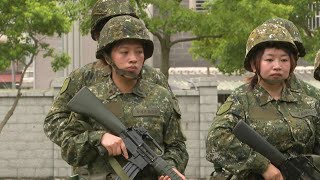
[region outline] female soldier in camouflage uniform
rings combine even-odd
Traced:
[[[248,39],[244,66],[247,70],[255,73],[248,83],[236,89],[219,109],[213,122],[209,130],[206,143],[207,147],[207,160],[218,164],[235,176],[231,179],[283,179],[281,172],[264,157],[246,145],[242,143],[232,134],[232,130],[239,120],[243,120],[247,123],[279,150],[283,153],[288,154],[313,154],[314,145],[320,142],[319,132],[319,106],[317,100],[291,88],[288,79],[293,73],[296,64],[298,52],[292,38],[287,30],[283,27],[276,24],[265,23],[253,30]]]
[[[73,71],[65,80],[59,94],[56,97],[49,112],[44,121],[44,131],[48,138],[59,146],[61,145],[61,140],[62,130],[70,115],[70,111],[66,105],[76,93],[84,86],[89,86],[101,82],[105,82],[107,74],[110,73],[110,68],[103,59],[100,59]],[[137,17],[133,8],[130,3],[130,0],[98,0],[92,10],[92,16],[91,33],[92,39],[96,41],[99,38],[100,32],[104,24],[113,17],[124,15],[129,15],[133,17]],[[175,101],[177,101],[170,88],[167,79],[164,74],[149,66],[144,65],[140,74],[140,78],[164,87],[169,90]]]
[[[185,144],[185,138],[181,130],[180,123],[180,115],[177,109],[177,103],[173,99],[168,90],[160,86],[138,78],[145,60],[151,56],[153,51],[153,43],[149,38],[147,30],[141,21],[131,16],[124,15],[115,17],[109,20],[101,31],[97,53],[97,57],[105,59],[107,63],[111,66],[112,71],[106,75],[106,81],[93,84],[88,87],[106,106],[112,112],[128,127],[143,126],[165,151],[163,157],[184,180],[186,178],[180,173],[183,173],[188,160],[188,155]],[[93,120],[75,113],[72,113],[66,127],[63,132],[61,149],[63,159],[73,166],[80,166],[87,165],[90,178],[107,179],[112,179],[116,175],[106,159],[113,155],[123,167],[127,162],[128,154],[122,139],[111,134],[99,124]],[[135,179],[168,179],[169,177],[164,177],[157,174],[150,166],[141,171]],[[103,146],[108,152],[105,157],[98,156],[97,146]],[[154,151],[159,151],[154,145],[150,144]]]
[[[294,42],[297,47],[298,51],[298,56],[302,58],[303,57],[304,57],[306,53],[302,38],[298,29],[294,24],[294,23],[286,19],[280,18],[273,18],[266,21],[264,22],[267,23],[271,23],[280,25],[288,30],[288,31],[293,39]],[[293,74],[290,78],[289,81],[291,89],[296,89],[294,90],[299,91],[317,99],[320,100],[320,90],[313,86],[299,79]]]

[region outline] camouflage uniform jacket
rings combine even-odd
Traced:
[[[291,77],[289,81],[290,87],[290,88],[305,94],[314,98],[320,100],[320,89],[318,89],[315,87],[295,77],[297,76],[294,75],[292,76]]]
[[[49,137],[49,139],[61,147],[61,140],[62,130],[69,117],[71,112],[66,106],[69,101],[81,88],[85,86],[89,86],[101,82],[106,82],[107,77],[110,72],[110,68],[103,60],[98,60],[73,71],[65,81],[59,93],[55,99],[50,110],[47,115],[44,122],[44,130],[45,134]],[[171,93],[173,97],[175,97],[170,89],[167,79],[162,73],[157,71],[149,66],[144,65],[141,73],[142,78],[149,82],[155,83],[168,89]]]
[[[158,85],[142,80],[138,81],[132,93],[128,93],[124,94],[120,92],[113,82],[109,75],[106,81],[89,86],[89,88],[106,106],[110,110],[121,120],[126,127],[144,127],[159,144],[164,150],[163,158],[171,165],[177,168],[180,172],[184,172],[188,159],[188,154],[186,150],[185,139],[180,126],[180,114],[177,102],[173,100],[169,92],[164,88]],[[96,146],[100,144],[100,140],[103,134],[108,131],[93,120],[82,116],[76,113],[72,113],[63,132],[61,149],[63,159],[73,166],[80,166],[87,165],[89,174],[94,175],[101,175],[115,174],[106,159],[98,155]],[[157,179],[157,174],[150,166],[141,172],[136,179]],[[116,156],[116,158],[123,167],[127,161],[121,156]],[[159,150],[152,144],[148,144],[159,154]]]
[[[249,173],[261,174],[265,171],[270,161],[254,151],[246,145],[242,143],[232,134],[232,130],[239,120],[243,120],[247,123],[279,150],[284,153],[301,154],[309,154],[313,153],[314,145],[319,142],[319,106],[317,100],[298,91],[288,88],[284,88],[280,100],[274,100],[261,86],[257,85],[253,90],[249,90],[249,85],[245,84],[236,89],[228,98],[224,104],[219,109],[209,130],[206,143],[207,161],[218,163],[225,169],[237,176],[237,179],[248,179]]]

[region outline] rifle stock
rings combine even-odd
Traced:
[[[118,119],[113,113],[107,110],[103,104],[88,88],[84,87],[68,102],[67,106],[73,111],[80,114],[83,114],[92,118],[101,124],[105,127],[113,127],[109,129],[109,130],[119,136],[121,132],[125,130],[126,128]],[[105,121],[107,117],[108,121]]]
[[[127,148],[131,155],[129,162],[124,168],[129,177],[133,179],[136,174],[146,166],[149,165],[153,166],[158,173],[162,175],[167,175],[173,180],[177,180],[181,179],[172,169],[167,162],[154,152],[144,141],[142,137],[148,137],[159,150],[163,152],[161,148],[157,143],[147,132],[144,128],[128,128],[111,112],[107,109],[104,105],[87,87],[83,87],[69,102],[67,106],[73,111],[80,114],[83,114],[92,118],[101,124],[116,135],[122,138]]]
[[[251,147],[251,148],[265,157],[270,160],[270,162],[278,168],[286,179],[292,179],[313,180],[320,180],[320,171],[311,163],[309,159],[304,156],[291,157],[287,157],[284,155],[264,138],[250,127],[248,124],[241,120],[237,124],[232,131],[235,136],[242,142],[246,144]]]
[[[277,149],[262,137],[255,131],[246,123],[242,121],[239,121],[233,130],[233,134],[242,142],[248,145],[253,149],[271,161],[275,166],[279,167],[287,158]]]

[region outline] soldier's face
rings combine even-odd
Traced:
[[[138,75],[140,72],[142,68],[144,61],[144,50],[142,45],[139,41],[133,40],[126,40],[121,42],[113,47],[111,53],[111,57],[113,61],[118,68]]]
[[[289,54],[284,51],[285,50],[274,48],[266,48],[261,58],[260,63],[260,71],[261,81],[264,81],[265,83],[272,84],[277,84],[282,83],[289,77],[291,64]]]

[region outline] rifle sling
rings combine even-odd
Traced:
[[[111,166],[119,177],[120,177],[121,180],[129,180],[129,178],[125,172],[122,168],[120,164],[118,162],[113,156],[109,156],[109,158],[108,159]]]
[[[140,168],[131,162],[128,162],[123,168],[123,169],[125,172],[128,177],[129,175],[129,179],[132,180],[133,180],[140,170]],[[117,177],[116,180],[121,180],[120,177]]]
[[[111,166],[121,180],[129,180],[129,178],[128,176],[122,168],[118,161],[112,156],[110,156],[106,157],[107,151],[102,145],[97,145],[96,147],[100,156],[101,156],[106,163],[109,162]]]

